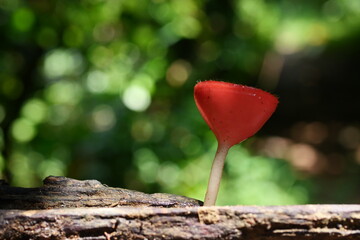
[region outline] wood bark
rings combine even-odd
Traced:
[[[64,208],[89,207],[106,207],[129,206],[179,207],[199,206],[203,203],[197,200],[181,196],[163,193],[147,194],[141,192],[120,188],[113,188],[105,185],[96,180],[86,180],[82,181],[69,178],[50,176],[44,179],[43,186],[36,188],[29,188],[11,187],[5,182],[0,180],[0,209],[41,209]]]
[[[319,240],[360,239],[360,205],[310,205],[288,206],[239,206],[207,207],[199,206],[200,202],[195,200],[171,195],[167,197],[160,196],[161,201],[155,200],[157,195],[149,195],[131,191],[110,188],[110,192],[106,190],[96,191],[106,187],[98,182],[80,181],[63,178],[52,177],[47,179],[41,191],[32,189],[28,190],[30,195],[26,198],[26,189],[9,187],[3,184],[0,188],[0,199],[2,203],[0,213],[0,239],[101,239],[105,240],[114,239],[230,239],[273,240]],[[19,207],[23,196],[25,204],[15,210],[8,207],[17,207],[6,202],[13,198]],[[99,193],[105,193],[113,193],[112,197],[104,195],[103,207]],[[72,188],[72,196],[67,196],[57,191],[71,193],[67,188]],[[89,194],[86,184],[90,184],[88,188],[94,188],[93,196]],[[71,203],[71,198],[76,199],[77,203]],[[170,200],[176,199],[175,203],[168,204]],[[63,186],[55,191],[54,186]],[[95,196],[94,202],[88,200]],[[117,193],[123,196],[116,198]],[[74,185],[82,185],[83,189]],[[135,196],[135,200],[131,200],[131,196]],[[31,201],[35,207],[31,209]],[[37,201],[36,196],[40,197]]]

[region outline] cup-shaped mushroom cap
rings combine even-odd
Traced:
[[[213,132],[218,140],[219,144],[225,144],[229,147],[239,143],[255,134],[261,128],[274,112],[278,103],[278,99],[269,93],[259,89],[242,85],[216,81],[204,81],[196,84],[194,91],[195,102],[202,116]]]

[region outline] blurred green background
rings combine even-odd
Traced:
[[[0,148],[0,176],[16,186],[32,187],[41,185],[41,180],[48,175],[59,175],[82,179],[96,179],[111,186],[128,188],[146,192],[165,192],[203,199],[213,157],[216,150],[216,140],[196,109],[193,98],[193,87],[197,81],[210,79],[239,83],[262,88],[278,96],[281,103],[276,113],[257,135],[231,149],[226,164],[217,204],[265,204],[354,203],[360,201],[360,100],[358,92],[360,85],[360,0],[317,0],[313,1],[265,0],[210,1],[202,0],[66,0],[40,1],[0,0]]]

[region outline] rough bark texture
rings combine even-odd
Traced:
[[[63,239],[67,238],[76,239],[217,239],[248,239],[255,240],[264,239],[269,240],[282,239],[304,240],[313,239],[321,240],[344,239],[360,239],[360,206],[356,205],[341,206],[337,205],[308,205],[301,206],[254,207],[250,206],[214,207],[171,208],[139,207],[95,208],[60,209],[44,210],[0,210],[0,239]]]
[[[35,189],[12,188],[3,184],[0,188],[0,222],[0,239],[120,239],[231,239],[264,240],[328,240],[341,239],[345,240],[360,239],[360,205],[312,205],[290,206],[248,206],[204,207],[198,206],[199,202],[195,200],[171,195],[159,195],[160,202],[155,195],[149,195],[122,189],[109,188],[96,181],[80,181],[63,178],[50,177],[46,179],[43,187]],[[14,204],[7,203],[13,199]],[[24,205],[20,202],[24,197]],[[72,203],[75,198],[77,203]],[[94,190],[89,194],[90,189]]]
[[[36,188],[21,188],[8,186],[5,182],[0,180],[0,209],[42,209],[65,208],[88,207],[106,207],[129,206],[143,206],[166,207],[181,207],[200,206],[202,203],[198,200],[176,195],[160,193],[150,194],[119,188],[113,188],[102,184],[96,180],[86,180],[82,181],[63,177],[57,177],[51,176],[44,179],[42,187]]]

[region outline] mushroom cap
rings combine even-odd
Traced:
[[[259,89],[242,85],[217,81],[204,81],[196,84],[194,90],[194,95],[196,104],[202,116],[213,132],[218,140],[219,144],[225,144],[229,147],[239,143],[252,136],[261,128],[274,112],[278,103],[278,98],[269,93]]]

